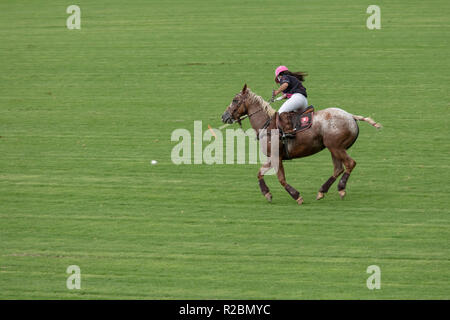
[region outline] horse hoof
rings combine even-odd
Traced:
[[[272,202],[272,197],[271,193],[267,193],[264,195],[268,202]]]
[[[300,197],[295,201],[299,204],[297,205],[301,205],[303,203],[303,199],[304,198]]]
[[[341,199],[345,199],[344,198],[346,195],[346,191],[344,190],[340,190],[339,193]]]
[[[323,199],[325,195],[324,193],[320,192],[318,192],[316,199],[317,200]]]

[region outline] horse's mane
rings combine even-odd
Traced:
[[[267,115],[271,117],[275,114],[276,110],[273,109],[270,104],[266,101],[260,96],[254,93],[249,89],[247,89],[248,91],[248,99],[250,103],[259,104]]]

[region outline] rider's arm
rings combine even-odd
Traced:
[[[274,96],[276,96],[285,90],[289,85],[288,83],[284,83],[282,84],[281,84],[279,89],[274,91]]]

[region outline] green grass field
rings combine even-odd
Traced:
[[[0,299],[446,299],[450,298],[449,147],[449,21],[450,1],[291,1],[233,0],[143,1],[0,1]],[[355,114],[373,117],[385,126],[380,132],[361,122],[359,139],[349,152],[358,164],[349,181],[346,200],[340,200],[335,184],[324,200],[314,201],[318,189],[333,172],[329,151],[286,163],[287,181],[300,191],[306,202],[299,207],[272,176],[265,178],[275,200],[269,205],[260,193],[256,176],[259,165],[174,165],[171,160],[171,133],[179,127],[192,131],[195,119],[219,128],[221,113],[246,82],[253,91],[268,99],[274,86],[273,69],[281,64],[310,73],[305,83],[310,103],[320,109],[337,106]],[[367,8],[372,3],[381,7],[381,30],[370,30],[366,28]],[[73,3],[81,7],[81,30],[66,29],[67,7]],[[67,266],[78,265],[81,269],[81,290],[66,289]],[[366,267],[377,264],[381,269],[381,290],[368,290]],[[152,158],[160,163],[150,165]]]

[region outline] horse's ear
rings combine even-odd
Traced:
[[[242,94],[245,94],[247,91],[247,84],[245,84],[242,90]]]

